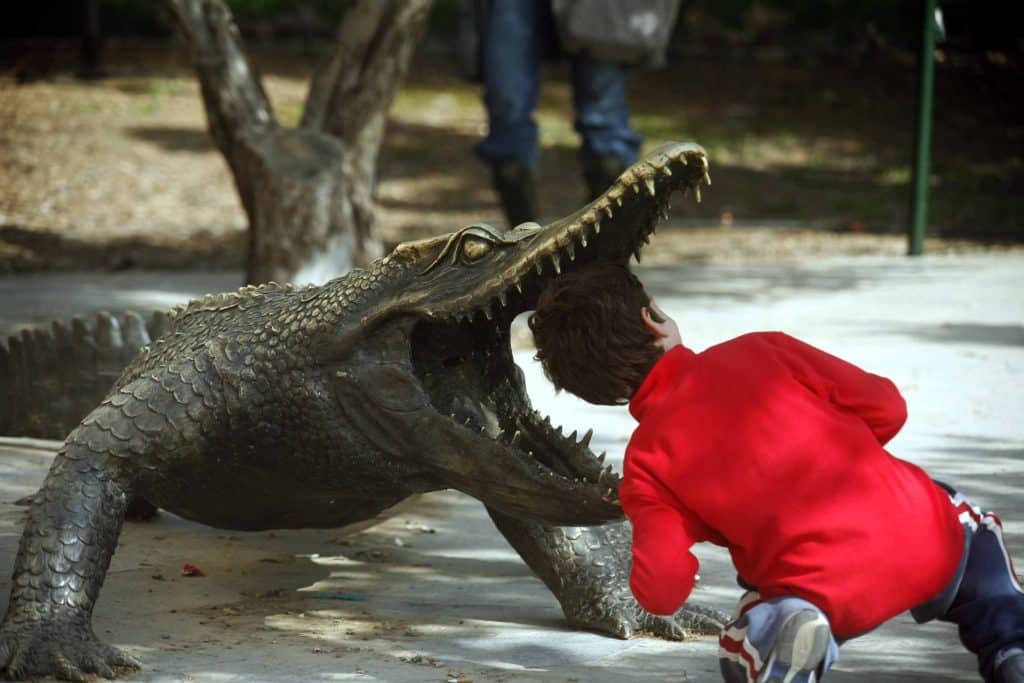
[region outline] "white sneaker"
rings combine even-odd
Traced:
[[[815,683],[819,682],[818,669],[824,660],[830,641],[831,633],[828,621],[822,613],[811,609],[804,609],[791,614],[784,623],[765,664],[756,680],[756,683]]]

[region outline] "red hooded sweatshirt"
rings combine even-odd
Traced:
[[[697,354],[681,345],[671,349],[655,364],[629,405],[639,423],[627,447],[620,498],[633,527],[632,591],[642,607],[656,614],[673,614],[690,595],[699,563],[689,550],[695,542],[708,541],[728,548],[738,573],[766,599],[786,595],[804,598],[825,611],[837,636],[855,636],[938,594],[955,573],[962,552],[963,530],[949,498],[919,467],[891,456],[883,447],[898,431],[906,420],[906,406],[894,384],[782,333],[750,333]]]

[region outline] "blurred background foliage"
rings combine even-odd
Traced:
[[[651,148],[666,140],[698,140],[711,153],[715,186],[700,206],[688,206],[676,226],[799,226],[827,239],[832,235],[897,236],[906,231],[918,76],[917,55],[922,15],[920,0],[684,0],[664,70],[635,69],[630,81],[631,120]],[[166,244],[212,245],[232,263],[241,261],[244,221],[222,160],[210,143],[193,71],[163,17],[161,0],[64,0],[57,3],[7,3],[0,27],[0,235],[0,272],[6,261],[37,268],[64,257],[74,266],[67,238],[82,236],[83,243],[136,234],[140,243],[161,242],[146,258],[133,251],[124,263],[165,263]],[[1024,241],[1024,38],[1014,3],[941,0],[947,36],[936,51],[936,83],[931,175],[930,235],[1018,243]],[[469,80],[460,53],[460,0],[435,0],[426,35],[393,106],[382,151],[378,206],[386,240],[426,236],[474,221],[501,221],[487,175],[470,150],[486,131],[480,84]],[[247,53],[261,74],[281,124],[291,127],[299,122],[310,77],[335,34],[341,17],[355,2],[343,0],[227,0],[240,27]],[[541,128],[542,214],[555,217],[576,209],[583,195],[576,160],[578,137],[573,127],[571,90],[563,63],[547,63],[537,118]],[[97,2],[104,45],[97,71],[82,71],[86,2]]]
[[[797,53],[813,52],[842,53],[863,42],[882,44],[912,50],[920,33],[919,3],[911,0],[684,0],[674,39],[674,52],[769,45]],[[243,31],[257,39],[302,39],[331,37],[338,20],[353,2],[344,0],[227,0]],[[948,46],[955,49],[1021,51],[1024,37],[1015,13],[1016,3],[980,2],[968,0],[944,0],[941,4],[948,30]],[[0,40],[50,36],[75,36],[82,30],[84,2],[71,0],[55,3],[6,3],[5,12],[10,20],[0,23]],[[106,36],[169,36],[167,25],[161,19],[155,0],[99,0],[103,29]],[[437,0],[431,15],[429,34],[436,37],[456,34],[460,0]]]

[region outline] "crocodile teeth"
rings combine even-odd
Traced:
[[[705,185],[710,186],[712,185],[711,180],[708,172],[706,170],[703,176],[703,181]]]
[[[556,274],[561,275],[560,255],[557,251],[551,254],[550,257]]]
[[[655,186],[654,179],[650,177],[645,178],[644,182],[647,190],[652,197],[656,194],[655,190]]]
[[[493,315],[490,304],[483,305],[482,310],[484,314],[489,321],[493,319]]]
[[[606,452],[602,452],[597,458],[600,463],[603,464],[607,455]]]
[[[700,186],[696,185],[692,188],[694,196],[696,203],[701,203],[702,200]]]
[[[610,203],[606,204],[602,208],[610,219],[613,215],[613,209]]]
[[[587,248],[587,240],[585,230],[581,232],[580,239],[580,243],[583,248]]]
[[[639,184],[635,183],[631,184],[631,188],[633,192],[639,194],[640,189]]]
[[[577,434],[577,430],[573,430],[573,431],[567,438],[575,443]]]
[[[593,435],[593,429],[588,429],[580,443],[584,447],[589,447],[589,444]]]
[[[621,207],[623,204],[622,198],[620,195],[618,198],[617,196],[615,200],[617,204],[617,205]]]
[[[566,246],[566,251],[570,259],[570,260],[574,261],[576,256],[575,252],[575,248],[574,244],[570,243],[570,244]]]
[[[502,307],[507,307],[507,293],[503,290],[498,294],[498,299]]]
[[[672,175],[671,169],[666,165],[665,167],[661,169],[665,176],[670,176]]]
[[[543,273],[543,267],[540,260],[539,260],[534,263],[536,271],[538,275],[542,275]]]
[[[521,439],[522,434],[520,430],[516,430],[511,440],[511,444],[514,445],[518,444],[518,443]]]
[[[600,221],[595,221],[594,224],[594,228],[595,234],[599,234],[601,229],[601,226]]]
[[[638,264],[641,262],[641,257],[639,244],[633,248],[633,254]]]

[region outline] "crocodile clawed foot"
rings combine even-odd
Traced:
[[[0,673],[7,678],[17,680],[52,675],[62,680],[87,681],[92,673],[110,679],[115,678],[120,670],[137,669],[140,665],[138,661],[117,649],[107,645],[97,638],[88,623],[54,619],[13,619],[9,618],[0,631]]]
[[[718,635],[729,619],[726,615],[712,608],[698,604],[687,603],[674,614],[670,616],[658,616],[642,610],[638,620],[638,630],[654,636],[670,640],[683,640],[691,636],[700,635]]]
[[[566,616],[572,626],[600,632],[622,639],[628,639],[641,633],[669,640],[682,640],[699,635],[718,635],[729,618],[717,610],[699,604],[687,603],[674,614],[669,616],[658,616],[644,610],[626,590],[612,591],[599,599],[580,604],[578,609],[566,609]]]

